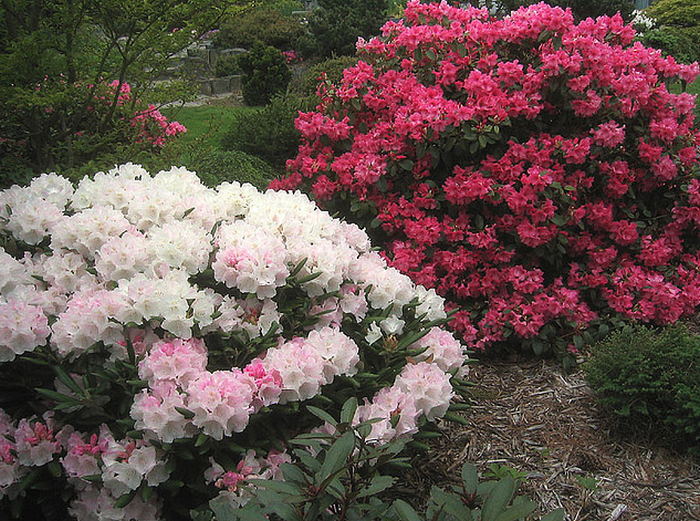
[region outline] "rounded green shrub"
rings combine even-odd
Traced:
[[[239,150],[256,156],[275,166],[283,167],[286,160],[295,156],[300,144],[300,132],[295,128],[294,123],[300,111],[306,111],[312,109],[312,104],[310,100],[291,93],[276,95],[267,106],[251,111],[242,111],[238,113],[222,140],[222,148],[229,150]]]
[[[305,69],[303,73],[298,78],[294,78],[290,84],[290,89],[302,96],[315,96],[320,82],[323,77],[326,81],[332,84],[337,84],[342,80],[345,69],[356,66],[358,62],[359,58],[352,56],[341,56],[322,61]]]
[[[294,48],[296,40],[306,33],[299,18],[285,14],[279,10],[271,8],[264,9],[254,9],[234,17],[222,23],[219,31],[216,36],[215,42],[217,46],[225,48],[238,47],[251,48],[257,41],[284,50]]]
[[[665,436],[691,452],[700,453],[700,336],[691,334],[682,324],[656,329],[640,325],[626,327],[612,334],[595,348],[592,356],[583,366],[589,386],[595,391],[599,404],[629,425],[648,424],[659,429]]]
[[[700,48],[685,32],[673,27],[659,27],[646,32],[639,38],[642,43],[647,46],[659,49],[666,55],[672,56],[678,61],[684,63],[691,63],[700,57]]]
[[[268,104],[274,95],[285,91],[292,77],[291,72],[282,53],[274,47],[265,45],[258,42],[251,48],[249,52],[238,57],[238,63],[244,75],[242,81],[242,92],[244,100],[248,105],[256,106]]]
[[[191,166],[197,173],[203,184],[209,187],[215,187],[226,181],[230,182],[237,181],[242,184],[249,183],[260,189],[265,189],[275,174],[275,170],[267,163],[259,158],[239,150],[214,150],[209,153],[196,159]]]
[[[238,55],[231,54],[227,55],[224,55],[219,58],[216,63],[215,69],[215,73],[217,77],[221,77],[228,76],[236,74],[240,74],[241,70],[238,59]]]

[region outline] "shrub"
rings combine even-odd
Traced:
[[[479,482],[476,467],[465,462],[461,472],[462,482],[446,491],[434,486],[430,492],[430,498],[423,518],[402,498],[389,503],[382,500],[380,494],[390,488],[396,479],[379,473],[389,466],[411,466],[403,459],[395,457],[401,452],[402,444],[396,441],[378,448],[367,442],[372,430],[370,422],[349,428],[357,404],[350,400],[344,405],[340,422],[325,414],[319,416],[328,422],[324,433],[296,438],[290,442],[299,447],[293,450],[299,461],[294,465],[285,463],[279,468],[284,478],[283,486],[273,481],[256,482],[256,495],[243,509],[233,510],[216,499],[210,503],[218,521],[248,521],[267,519],[269,515],[275,515],[285,521],[304,519],[319,520],[353,519],[367,521],[429,520],[433,521],[478,520],[485,521],[533,519],[529,516],[536,508],[536,502],[515,495],[521,481],[506,475],[496,481]],[[562,508],[543,517],[540,521],[563,521],[565,512]],[[316,454],[315,458],[308,458],[309,452]]]
[[[662,50],[665,55],[673,56],[677,61],[684,63],[691,63],[697,60],[700,55],[697,44],[687,35],[680,31],[672,27],[663,27],[661,28],[655,28],[645,32],[639,39],[644,45]]]
[[[291,72],[282,53],[273,47],[257,43],[245,54],[238,56],[238,63],[244,75],[242,79],[242,92],[245,102],[250,105],[256,106],[268,104],[274,95],[285,91],[291,79]]]
[[[309,100],[290,93],[274,96],[269,105],[250,112],[240,112],[234,119],[229,129],[222,139],[222,147],[228,150],[239,150],[258,157],[279,168],[283,168],[286,160],[295,156],[300,144],[300,132],[295,128],[294,123],[300,112],[311,108],[312,104]]]
[[[66,172],[74,170],[88,163],[97,163],[101,167],[114,165],[114,161],[144,153],[154,156],[158,155],[166,143],[187,130],[184,126],[175,121],[168,121],[154,105],[147,104],[133,98],[130,85],[126,83],[120,85],[117,81],[95,85],[70,84],[63,80],[48,79],[37,85],[32,97],[24,100],[10,111],[13,117],[0,121],[0,169],[14,168],[14,172],[45,167]],[[28,129],[16,124],[17,119],[34,120],[34,128]],[[18,180],[8,174],[8,178],[0,187],[5,187]],[[87,99],[87,108],[83,111]]]
[[[646,11],[655,21],[658,27],[668,33],[672,47],[660,47],[665,51],[674,56],[679,53],[678,59],[687,60],[687,63],[700,59],[700,6],[692,0],[658,0]],[[664,36],[658,35],[658,40],[665,41]]]
[[[274,183],[275,188],[302,188],[328,209],[366,227],[384,245],[390,264],[448,299],[452,307],[461,307],[451,325],[480,350],[493,344],[520,346],[540,354],[551,349],[561,355],[580,347],[623,319],[667,324],[694,312],[700,302],[699,242],[700,186],[693,95],[669,93],[666,83],[694,79],[699,67],[682,65],[634,41],[634,32],[618,15],[574,24],[568,12],[542,4],[519,10],[503,20],[492,20],[486,11],[410,1],[403,21],[386,23],[382,36],[363,45],[358,66],[348,69],[341,84],[329,87],[316,110],[301,115],[296,123],[303,143],[286,179]]]
[[[359,60],[353,56],[340,56],[342,57],[330,58],[307,68],[303,71],[299,78],[294,78],[290,84],[290,90],[298,94],[303,97],[313,97],[317,92],[318,88],[321,83],[328,82],[334,84],[339,83],[343,77],[344,70],[356,65]]]
[[[238,58],[239,55],[229,54],[221,56],[217,61],[215,68],[215,73],[217,77],[221,77],[233,75],[241,73],[241,69]]]
[[[314,38],[316,46],[316,51],[320,56],[329,57],[339,55],[353,55],[358,37],[367,39],[378,34],[380,28],[387,18],[388,0],[318,0],[319,8],[315,10],[309,20],[309,29]]]
[[[272,46],[282,50],[294,49],[296,40],[302,36],[305,31],[298,17],[284,14],[278,10],[270,8],[254,8],[242,13],[236,14],[233,18],[221,24],[220,29],[216,36],[215,42],[218,47],[227,48],[240,47],[250,49],[255,43],[260,42],[267,46]]]
[[[189,166],[196,171],[203,184],[213,188],[224,182],[230,182],[249,183],[263,191],[275,176],[275,171],[268,163],[263,160],[239,150],[224,151],[220,150],[213,150],[205,155],[200,156]]]
[[[616,416],[634,425],[644,425],[663,434],[664,438],[676,442],[696,453],[700,452],[700,336],[690,334],[684,326],[678,325],[658,329],[637,325],[627,327],[612,334],[592,350],[592,357],[583,365],[587,380],[601,405]]]
[[[594,18],[605,15],[612,16],[619,12],[625,21],[630,21],[635,7],[635,0],[552,0],[547,3],[553,6],[557,6],[563,8],[570,8],[575,19],[578,20],[583,20],[589,17]],[[538,0],[504,0],[498,4],[507,11],[514,10],[520,7],[539,3]]]
[[[358,399],[357,422],[376,418],[369,441],[379,445],[398,439],[409,440],[425,423],[446,415],[455,391],[465,389],[465,348],[448,332],[438,327],[447,319],[442,299],[387,266],[358,227],[337,220],[319,210],[302,193],[258,192],[252,186],[226,183],[214,189],[204,187],[194,173],[178,167],[152,176],[136,165],[129,164],[82,179],[77,188],[55,174],[39,176],[29,186],[0,191],[0,378],[0,518],[51,519],[111,517],[124,520],[190,519],[190,510],[202,508],[221,491],[233,507],[247,500],[245,480],[278,475],[279,464],[290,459],[284,448],[286,440],[320,425],[300,401],[336,415],[347,399]]]

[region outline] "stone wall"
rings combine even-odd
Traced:
[[[204,95],[216,95],[239,91],[241,87],[241,75],[236,75],[220,77],[215,76],[216,63],[220,57],[246,53],[245,49],[236,48],[232,49],[215,49],[210,41],[204,40],[193,44],[176,55],[173,65],[168,69],[162,80],[184,75],[192,77],[200,84],[200,93]]]

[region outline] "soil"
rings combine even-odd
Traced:
[[[582,372],[566,374],[556,361],[521,361],[503,362],[485,361],[472,366],[469,379],[475,383],[473,406],[461,414],[470,421],[468,427],[445,421],[441,425],[444,436],[431,441],[431,450],[417,458],[407,481],[414,494],[427,496],[431,485],[446,487],[457,482],[464,461],[476,465],[482,475],[490,473],[490,466],[513,468],[527,475],[519,492],[537,501],[540,514],[564,507],[569,521],[681,521],[700,520],[700,459],[676,453],[648,429],[638,425],[635,432],[622,431],[609,415],[600,410]]]

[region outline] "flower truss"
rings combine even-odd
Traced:
[[[698,135],[694,120],[694,96],[674,93],[669,85],[695,79],[699,65],[684,66],[634,41],[634,30],[617,15],[574,23],[571,12],[541,4],[518,10],[502,20],[492,19],[486,10],[411,0],[402,20],[385,24],[382,37],[357,43],[361,61],[346,71],[339,85],[321,85],[317,110],[301,114],[296,123],[304,141],[296,158],[288,163],[288,177],[273,183],[273,188],[302,188],[327,208],[361,224],[386,245],[389,263],[447,299],[450,306],[462,309],[450,324],[477,348],[516,342],[539,353],[551,349],[561,354],[577,349],[622,320],[636,320],[666,324],[692,313],[700,303]]]
[[[279,477],[279,464],[289,460],[283,445],[285,438],[318,426],[299,404],[305,400],[333,411],[350,396],[365,401],[357,410],[357,422],[376,418],[370,437],[376,444],[413,436],[424,423],[444,416],[466,373],[464,346],[439,326],[447,320],[443,299],[387,265],[361,229],[331,217],[298,192],[259,192],[251,186],[225,183],[214,189],[205,188],[194,173],[178,167],[152,176],[139,166],[127,164],[82,180],[76,188],[57,174],[41,175],[26,187],[15,186],[0,193],[0,368],[4,412],[0,413],[0,504],[20,500],[43,474],[67,483],[70,514],[80,520],[175,518],[221,493],[239,505],[245,502],[250,477]]]

